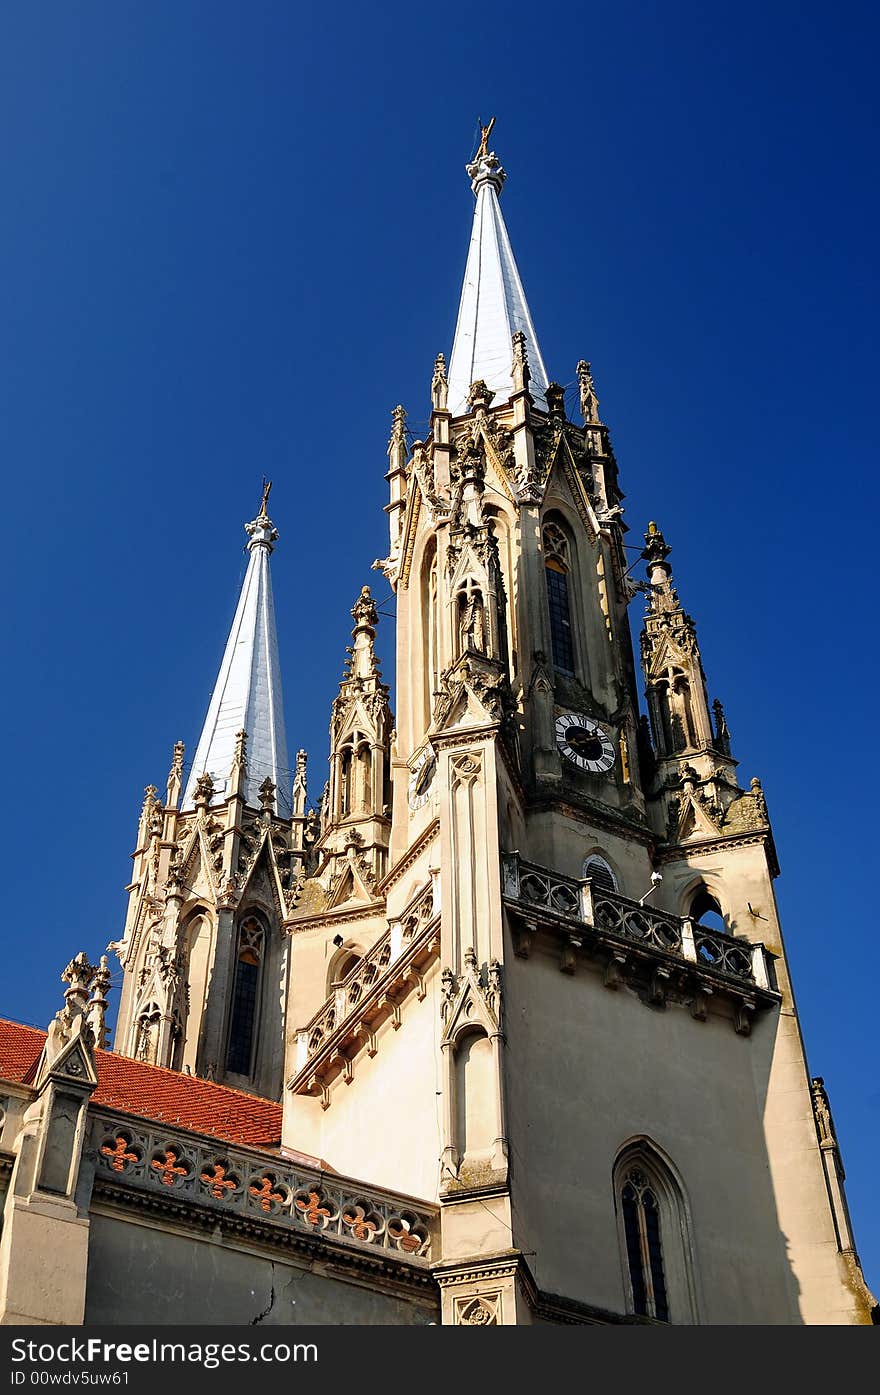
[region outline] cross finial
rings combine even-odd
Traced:
[[[272,480],[267,480],[264,476],[263,481],[263,488],[259,517],[268,517],[268,504],[269,496],[272,486]]]
[[[483,127],[481,118],[477,118],[481,131],[481,141],[475,159],[480,160],[488,155],[488,141],[497,119],[493,116],[487,125]]]

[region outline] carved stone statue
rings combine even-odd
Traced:
[[[474,591],[463,607],[461,626],[462,650],[472,649],[480,653],[485,653],[485,634],[484,611],[482,597],[479,591]]]
[[[580,398],[580,408],[585,423],[598,422],[598,400],[595,392],[590,363],[582,359],[577,366],[577,370]]]

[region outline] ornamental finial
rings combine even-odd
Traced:
[[[491,185],[497,195],[500,195],[506,176],[496,154],[489,150],[488,143],[497,118],[493,116],[485,127],[478,118],[482,138],[473,160],[465,167],[471,180],[471,186],[475,196],[485,184]]]
[[[488,141],[496,121],[496,117],[494,115],[490,120],[487,126],[483,126],[480,118],[477,119],[481,130],[481,141],[475,159],[479,160],[488,156]]]
[[[244,525],[249,539],[247,546],[249,551],[259,545],[264,546],[270,554],[273,549],[273,545],[278,537],[278,533],[267,512],[269,496],[272,486],[272,482],[264,477],[262,494],[259,513],[255,519]]]

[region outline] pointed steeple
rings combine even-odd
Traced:
[[[278,812],[287,817],[291,814],[290,779],[284,721],[279,658],[269,561],[278,533],[267,513],[269,483],[264,489],[259,515],[246,526],[250,559],[226,647],[187,784],[183,810],[192,809],[200,776],[209,774],[217,794],[224,795],[236,755],[238,732],[247,733],[247,771],[241,792],[248,806],[260,808],[260,786],[268,776],[277,787]]]
[[[449,408],[454,416],[468,411],[467,395],[472,383],[482,378],[494,394],[493,405],[498,405],[509,399],[513,390],[511,340],[516,332],[524,333],[531,376],[530,389],[538,404],[549,381],[498,199],[506,176],[495,153],[488,151],[488,138],[495,120],[483,129],[481,145],[473,162],[466,167],[476,199],[475,213],[449,370]]]

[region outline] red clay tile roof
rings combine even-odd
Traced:
[[[168,1069],[139,1062],[110,1051],[98,1050],[96,1054],[99,1083],[91,1099],[97,1104],[113,1107],[149,1120],[173,1124],[242,1145],[268,1147],[280,1144],[282,1108],[280,1103]],[[0,1079],[31,1084],[47,1033],[21,1024],[0,1019]]]

